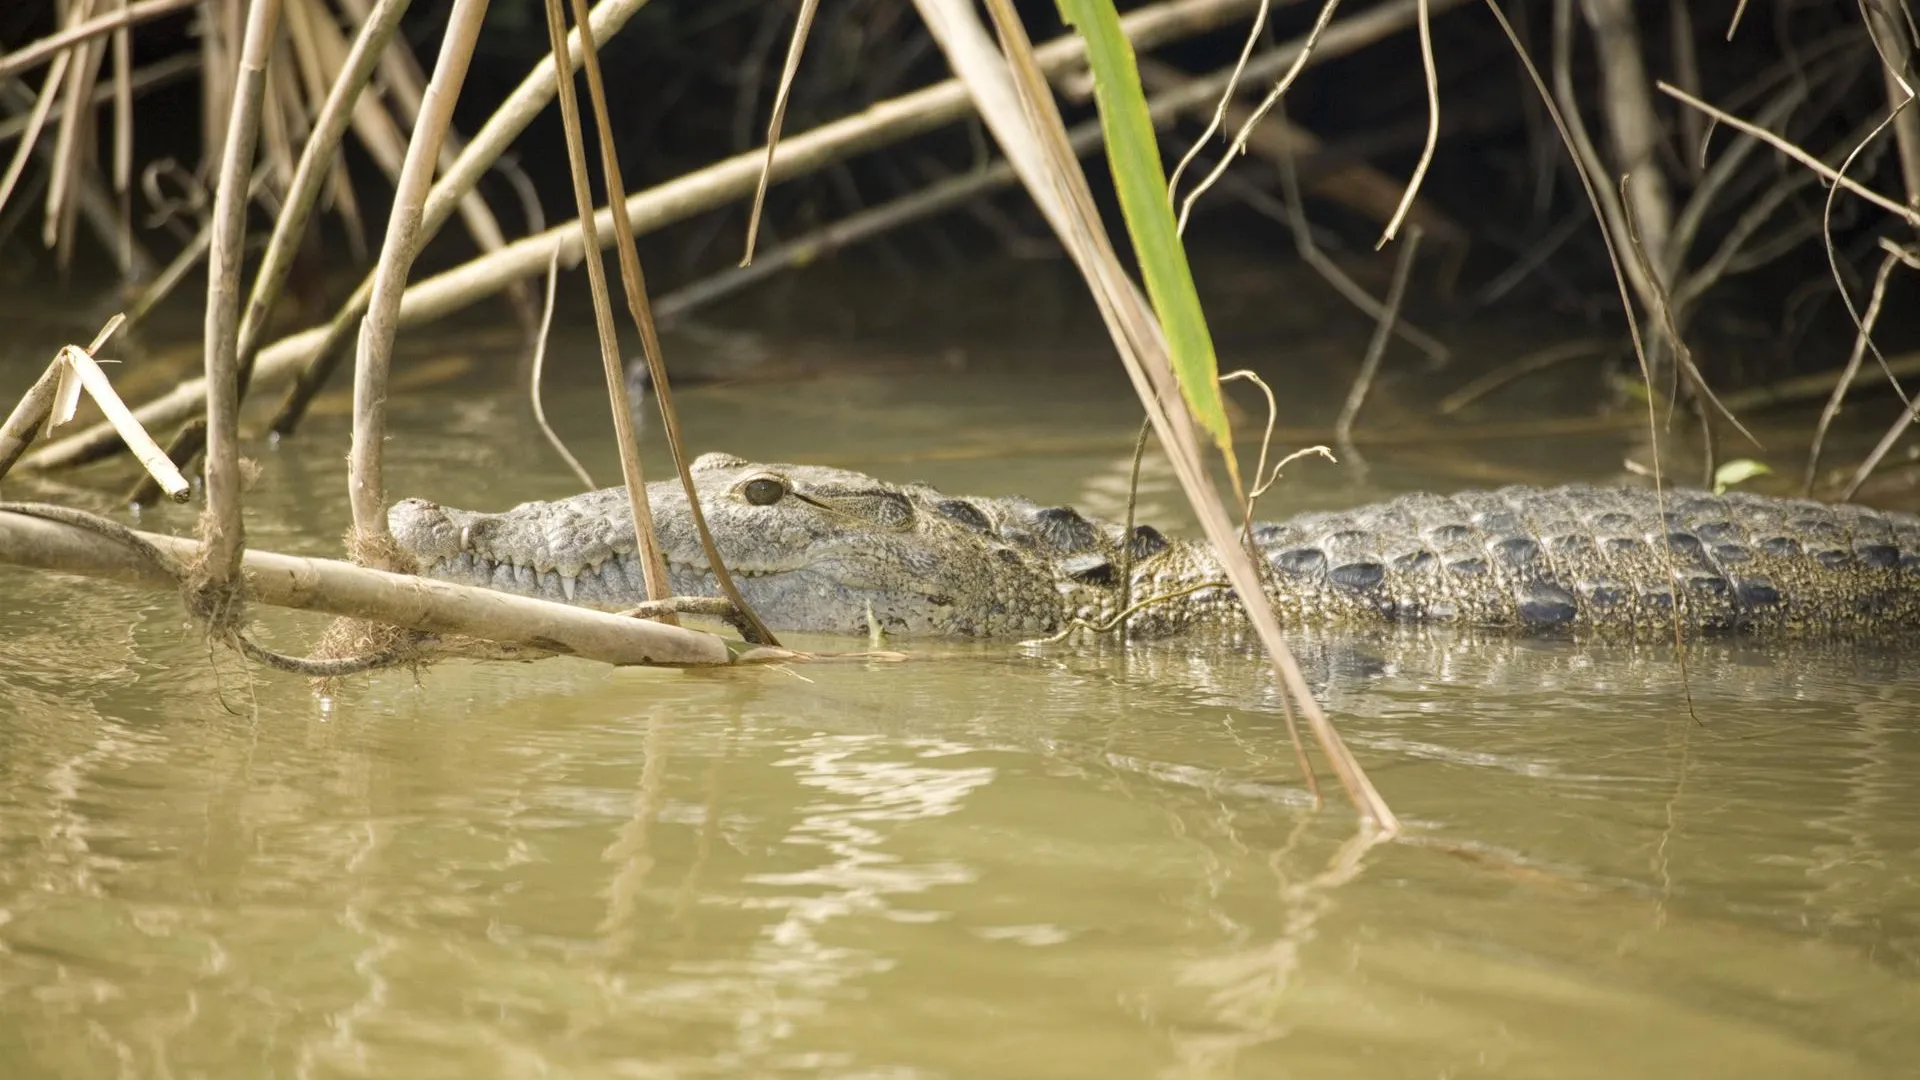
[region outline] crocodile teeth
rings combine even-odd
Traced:
[[[463,526],[460,535],[460,548],[463,552],[471,549],[471,526]]]
[[[563,573],[559,575],[562,590],[567,602],[573,602],[575,598],[577,582],[577,576]]]

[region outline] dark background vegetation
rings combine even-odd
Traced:
[[[1489,301],[1475,293],[1571,215],[1588,216],[1586,198],[1509,45],[1484,8],[1472,4],[1434,19],[1444,128],[1424,197],[1467,227],[1474,240],[1458,277],[1442,283],[1431,258],[1412,291],[1410,311],[1441,326],[1471,319],[1553,317],[1566,335],[1625,332],[1600,233],[1590,220],[1520,285]],[[635,191],[760,144],[797,3],[753,0],[655,0],[602,52],[628,186]],[[1764,267],[1717,285],[1689,334],[1705,369],[1719,382],[1750,382],[1842,363],[1853,334],[1818,235]],[[1854,32],[1859,60],[1794,115],[1788,135],[1822,153],[1886,107],[1885,93],[1854,4],[1790,2],[1751,4],[1733,41],[1724,40],[1733,3],[1696,3],[1689,7],[1704,96],[1739,111],[1743,93],[1766,73],[1792,73],[1801,51],[1830,35]],[[827,273],[873,283],[843,290],[832,317],[808,306],[828,327],[924,326],[927,310],[942,308],[943,283],[1053,246],[1024,193],[1010,189],[990,198],[990,208],[950,213],[840,254]],[[1367,160],[1394,177],[1407,177],[1418,154],[1427,112],[1416,39],[1408,32],[1307,71],[1285,103],[1289,117],[1326,140],[1326,152],[1301,164],[1308,174],[1344,161]],[[793,134],[946,76],[946,65],[908,0],[825,0],[796,84],[785,130]],[[993,151],[985,131],[970,121],[773,188],[762,245],[779,242],[977,163]],[[540,7],[532,0],[497,0],[456,116],[458,129],[473,132],[547,49]],[[745,200],[642,239],[656,292],[724,270],[738,260],[746,222]],[[1237,266],[1272,265],[1280,289],[1297,257],[1285,226],[1218,188],[1188,233],[1204,278],[1209,253],[1232,255]],[[137,106],[136,153],[141,163],[171,156],[194,168],[200,147],[198,85],[191,77],[145,95]],[[1834,204],[1833,237],[1847,284],[1863,302],[1882,237],[1905,230],[1889,216],[1844,195]],[[558,110],[550,108],[521,139],[515,158],[535,183],[550,224],[572,214]],[[1308,211],[1335,254],[1382,279],[1393,252],[1372,253],[1379,225],[1316,199]],[[9,207],[0,241],[0,282],[46,283],[55,271],[32,216]],[[304,285],[317,317],[365,271],[349,265],[337,218],[321,217],[330,272]],[[1695,246],[1707,251],[1756,192],[1794,166],[1762,151]],[[1160,51],[1159,57],[1197,73],[1231,64],[1245,30],[1238,25]],[[1639,14],[1650,76],[1673,78],[1675,34],[1669,4],[1644,3]],[[181,14],[136,31],[136,65],[197,48],[194,18]],[[0,43],[13,47],[52,31],[51,4],[0,4]],[[370,230],[383,222],[388,186],[350,136],[346,149]],[[405,23],[409,46],[430,68],[449,4],[417,2]],[[85,233],[65,293],[79,304],[105,284],[101,251]],[[1902,189],[1886,135],[1853,165],[1851,175],[1887,193]],[[1581,25],[1575,55],[1592,131],[1605,141],[1591,39]],[[1767,232],[1804,228],[1821,215],[1824,190],[1815,185],[1791,201]],[[1544,67],[1550,3],[1508,3]],[[452,227],[427,251],[420,270],[444,267],[472,255],[461,229]],[[515,197],[496,175],[482,187],[511,237],[526,227]],[[1910,339],[1906,283],[1896,274],[1882,345]],[[1275,12],[1272,39],[1293,38],[1310,23],[1318,4],[1297,4]],[[1021,3],[1036,41],[1061,32],[1052,0]],[[1237,174],[1277,194],[1277,170],[1251,156],[1235,165]],[[1685,182],[1691,149],[1677,135],[1666,142],[1668,174]],[[1164,143],[1169,168],[1199,129],[1185,122]],[[162,260],[178,246],[166,233],[147,235]],[[1675,124],[1680,107],[1656,97],[1663,119]]]

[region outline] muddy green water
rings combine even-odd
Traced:
[[[1302,637],[1302,654],[1338,724],[1408,824],[1407,841],[1356,853],[1344,811],[1311,812],[1261,663],[1213,650],[912,646],[912,661],[698,674],[463,663],[354,681],[333,698],[206,648],[167,595],[0,568],[0,1077],[1894,1077],[1920,1072],[1920,662],[1897,646],[1692,647],[1684,684],[1671,647],[1588,648],[1417,635],[1389,640]],[[1120,378],[919,365],[808,379],[686,388],[680,397],[698,448],[843,464],[965,491],[1026,494],[1111,511],[1136,415]],[[392,489],[489,508],[572,490],[511,391],[465,388],[397,398]],[[276,549],[331,554],[345,522],[343,420],[325,414],[297,442],[251,448],[264,470],[249,507],[252,541]],[[1305,465],[1287,499],[1322,506],[1422,484],[1463,487],[1462,469],[1420,446],[1378,455],[1366,485]],[[551,408],[602,476],[613,475],[600,406],[563,378]],[[1593,475],[1619,459],[1618,444],[1559,445],[1555,475]],[[323,624],[264,612],[263,635],[298,652]],[[1149,463],[1146,513],[1179,526],[1173,484]],[[186,512],[148,513],[147,527],[187,529]],[[1539,451],[1487,453],[1547,469]]]

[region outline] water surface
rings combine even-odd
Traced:
[[[1912,1074],[1920,1046],[1920,663],[1896,643],[1785,647],[1695,642],[1682,669],[1671,645],[1592,647],[1411,634],[1383,638],[1301,635],[1300,653],[1338,724],[1410,828],[1405,842],[1358,852],[1345,811],[1312,812],[1264,666],[1222,649],[906,645],[913,659],[715,673],[608,670],[581,662],[454,664],[351,681],[332,698],[206,647],[171,596],[0,568],[0,1074],[9,1077],[1891,1077]],[[690,386],[679,396],[698,449],[829,462],[969,492],[1022,494],[1114,511],[1138,413],[1117,373],[876,363],[859,372]],[[397,397],[390,483],[400,493],[489,508],[572,490],[511,387],[470,384]],[[297,441],[249,447],[264,469],[249,505],[251,539],[266,548],[332,554],[345,523],[342,418],[322,413]],[[1426,446],[1376,454],[1364,487],[1329,468],[1300,466],[1275,510],[1518,472],[1598,475],[1619,460],[1620,443],[1602,439],[1465,465]],[[602,404],[563,375],[548,405],[602,477],[613,476]],[[289,652],[307,648],[323,622],[263,611],[262,635]],[[1177,490],[1150,459],[1144,514],[1180,528]],[[186,530],[187,513],[149,511],[146,526]]]

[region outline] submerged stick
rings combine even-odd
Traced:
[[[469,635],[607,663],[630,665],[713,666],[732,662],[726,641],[714,635],[496,591],[375,570],[340,561],[247,550],[241,563],[249,597],[260,603],[386,623],[426,633]],[[40,569],[115,579],[156,588],[176,588],[178,579],[132,548],[91,530],[10,510],[0,503],[0,561]],[[180,563],[195,557],[199,547],[191,540],[128,530],[134,537]]]

